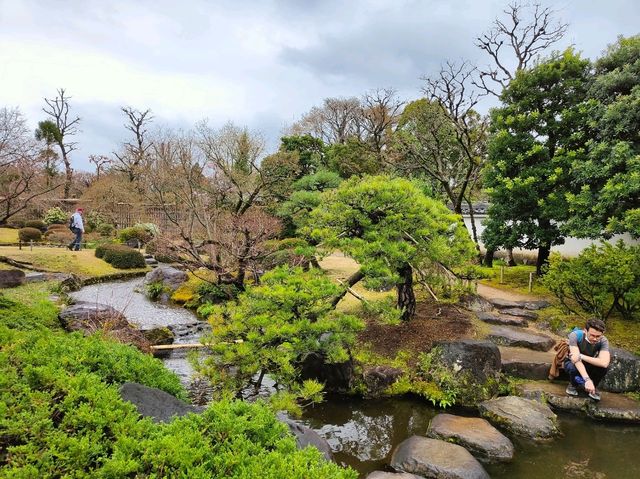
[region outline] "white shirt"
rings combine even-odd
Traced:
[[[72,216],[73,220],[73,224],[75,228],[79,228],[82,232],[84,232],[84,228],[83,221],[81,214],[79,212],[75,212]]]

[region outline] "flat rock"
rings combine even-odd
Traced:
[[[504,315],[514,316],[534,320],[538,320],[538,314],[534,312],[520,308],[508,308],[506,309],[501,309],[500,312]]]
[[[120,394],[123,400],[128,401],[134,404],[140,414],[144,417],[150,417],[155,422],[168,422],[174,417],[179,417],[191,413],[199,413],[203,411],[204,407],[194,406],[186,403],[166,392],[156,388],[152,388],[138,383],[124,383],[120,389]]]
[[[501,433],[486,420],[481,418],[464,417],[447,414],[439,414],[431,420],[427,433],[428,437],[445,440],[462,446],[480,461],[489,463],[510,461],[513,457],[514,447],[510,440]]]
[[[365,479],[424,479],[424,476],[418,476],[413,474],[407,473],[395,473],[379,471],[375,471],[368,475]]]
[[[490,312],[479,312],[475,314],[481,321],[493,324],[509,326],[515,326],[524,327],[528,326],[528,322],[526,318],[522,317],[511,316],[498,314]]]
[[[47,273],[39,272],[30,272],[25,274],[25,281],[26,283],[47,281],[48,277]]]
[[[505,396],[479,403],[480,414],[495,425],[504,429],[513,434],[539,441],[548,440],[560,434],[558,429],[556,416],[548,406],[535,400],[514,396]]]
[[[555,409],[583,414],[594,419],[616,422],[635,423],[640,423],[640,402],[621,394],[601,392],[601,401],[597,402],[592,400],[585,395],[575,397],[567,395],[565,391],[567,383],[553,383],[546,381],[533,381],[520,384],[517,389],[524,397],[540,401],[545,401]]]
[[[419,436],[412,436],[397,446],[391,458],[391,467],[398,471],[416,474],[425,478],[470,479],[489,479],[489,476],[479,462],[465,449],[461,446],[436,439],[432,439]]]
[[[16,287],[24,284],[26,275],[23,271],[16,269],[8,269],[6,270],[0,270],[0,288],[7,288]]]
[[[554,346],[555,340],[548,336],[531,332],[531,331],[520,328],[516,328],[505,326],[492,326],[487,339],[499,345],[504,346],[520,347],[540,351],[548,351]]]
[[[546,352],[516,347],[509,347],[503,346],[499,348],[501,356],[502,372],[510,376],[527,379],[546,380],[555,354],[553,350]]]
[[[500,309],[511,308],[517,308],[531,310],[537,310],[545,308],[550,306],[552,304],[550,302],[543,300],[535,300],[517,301],[509,300],[498,298],[490,298],[489,301],[493,306]]]

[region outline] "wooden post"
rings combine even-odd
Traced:
[[[500,269],[500,284],[504,284],[504,266],[501,266]]]
[[[533,282],[533,278],[534,272],[530,272],[529,275],[529,284],[528,291],[531,292],[532,292]]]
[[[33,251],[33,240],[30,240],[30,251]]]

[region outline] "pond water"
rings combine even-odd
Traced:
[[[601,423],[570,415],[559,415],[560,427],[565,436],[545,445],[523,440],[515,441],[516,452],[514,460],[510,464],[486,466],[487,472],[495,479],[541,478],[640,479],[640,427]],[[387,470],[393,448],[411,435],[424,435],[431,419],[440,412],[419,398],[401,398],[369,400],[340,396],[327,398],[322,404],[306,410],[301,422],[314,429],[330,443],[336,462],[355,468],[363,478],[372,470]],[[134,280],[88,286],[70,296],[79,301],[92,301],[110,305],[124,313],[130,321],[145,329],[162,326],[170,326],[192,332],[194,324],[202,325],[192,313],[186,309],[152,303],[142,293],[142,277]],[[193,373],[183,351],[173,351],[162,362],[177,374],[187,386]],[[198,339],[194,332],[176,338],[176,342],[194,342]],[[471,415],[470,411],[446,411],[454,414]]]

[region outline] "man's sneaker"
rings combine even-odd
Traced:
[[[566,389],[566,394],[572,396],[578,396],[579,394],[576,388],[576,387],[571,384],[569,384]]]
[[[594,392],[588,394],[588,395],[592,400],[596,401],[600,401],[601,399],[600,393],[598,391],[594,391]]]

